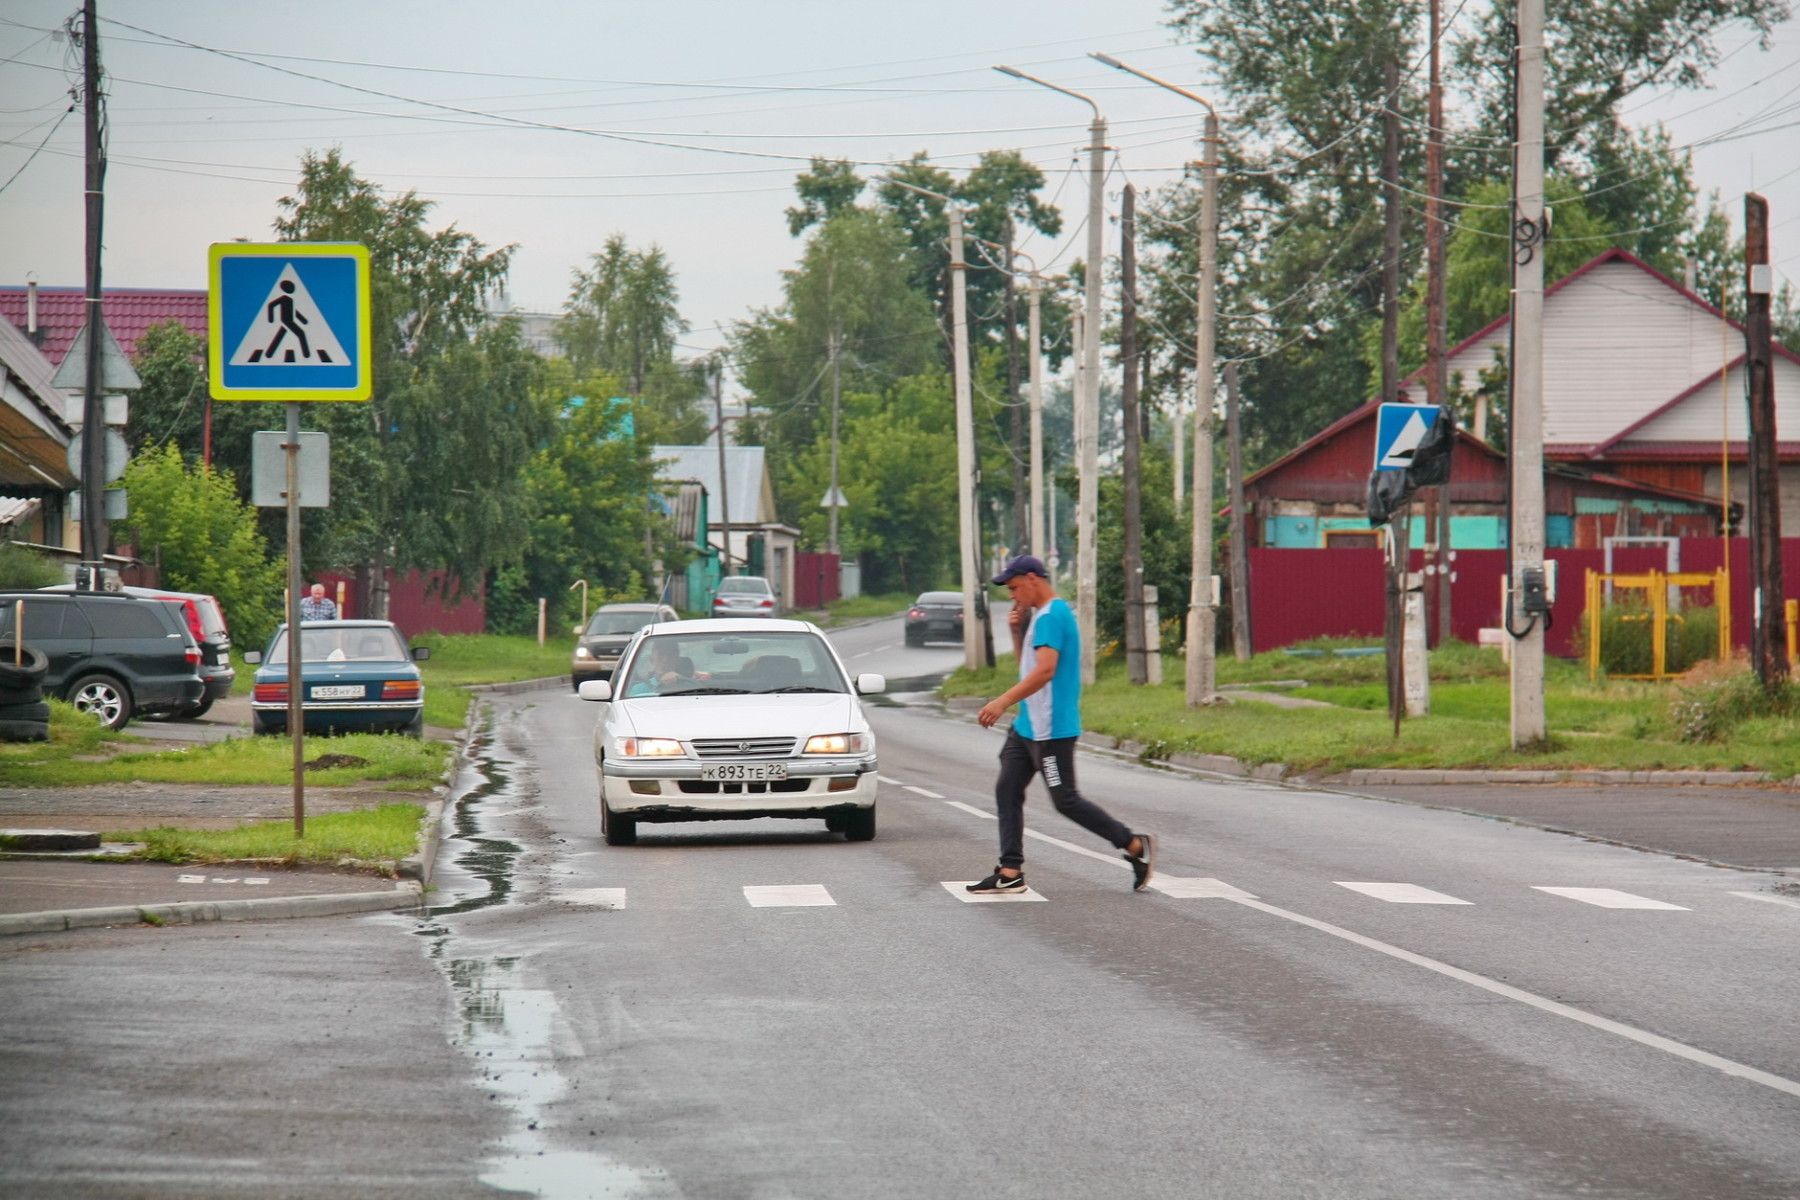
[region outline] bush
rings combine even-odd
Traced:
[[[9,542],[0,542],[0,590],[33,590],[66,582],[62,567],[56,562],[37,552]]]
[[[1601,668],[1611,676],[1650,676],[1653,669],[1653,621],[1651,607],[1642,601],[1606,605],[1600,618]],[[1665,673],[1680,674],[1717,657],[1719,617],[1715,607],[1690,605],[1669,612],[1665,636]],[[1589,654],[1588,626],[1585,620],[1577,642],[1583,660]]]
[[[1690,672],[1679,685],[1669,707],[1670,720],[1679,738],[1689,742],[1719,742],[1737,725],[1758,717],[1800,715],[1800,687],[1787,680],[1772,693],[1764,691],[1756,674],[1750,670],[1746,659],[1740,655],[1728,663],[1708,663]]]

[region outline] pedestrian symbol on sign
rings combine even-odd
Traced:
[[[332,329],[292,264],[287,263],[264,302],[256,319],[251,322],[230,360],[232,367],[265,363],[331,365],[345,362],[347,357]]]

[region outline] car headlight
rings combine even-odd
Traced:
[[[619,740],[619,751],[623,757],[683,757],[685,752],[679,740],[667,738],[647,738],[627,737]]]
[[[864,752],[869,749],[872,743],[871,735],[864,733],[817,734],[809,738],[804,747],[803,754],[839,755]]]
[[[593,657],[589,649],[584,645],[578,645],[574,652],[575,659],[589,659]]]

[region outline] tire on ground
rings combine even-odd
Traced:
[[[16,742],[33,741],[44,741],[49,739],[48,721],[34,721],[0,720],[0,741]]]
[[[869,808],[852,810],[845,816],[845,833],[848,841],[870,841],[876,837],[876,809],[872,804]]]
[[[196,704],[179,710],[171,715],[173,719],[190,720],[197,719],[205,714],[212,706],[214,702],[213,698],[207,697]]]
[[[47,722],[50,718],[50,709],[47,703],[39,701],[34,703],[0,704],[0,721]]]
[[[36,703],[44,699],[42,687],[36,683],[29,685],[5,686],[0,684],[0,707]]]
[[[48,666],[48,657],[41,651],[28,645],[19,650],[20,663],[15,664],[12,646],[0,646],[0,688],[19,689],[40,685]]]
[[[613,813],[602,798],[600,805],[601,809],[601,831],[606,844],[614,846],[632,845],[636,842],[637,824],[635,818],[623,816]]]

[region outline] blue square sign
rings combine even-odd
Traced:
[[[1393,403],[1384,403],[1379,406],[1377,417],[1374,462],[1374,471],[1404,470],[1411,466],[1416,450],[1437,419],[1439,411],[1435,406]]]
[[[209,323],[212,396],[221,400],[292,401],[367,401],[372,395],[368,251],[355,243],[213,244],[209,257]]]

